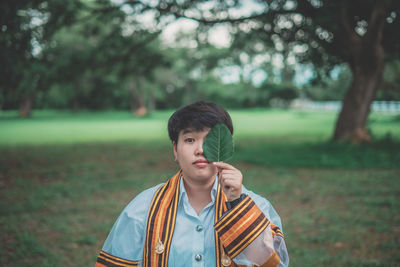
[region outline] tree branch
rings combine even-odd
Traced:
[[[234,24],[250,20],[254,20],[263,19],[267,17],[273,18],[276,15],[294,14],[299,13],[305,16],[311,16],[315,10],[314,8],[310,9],[309,7],[313,7],[306,1],[302,0],[301,1],[305,1],[304,3],[299,5],[293,10],[289,10],[277,9],[278,10],[267,9],[260,13],[247,16],[243,16],[238,18],[229,17],[221,19],[209,19],[202,17],[197,17],[189,16],[185,15],[184,9],[185,11],[189,7],[179,7],[179,11],[175,11],[167,10],[176,17],[174,18],[184,18],[196,21],[202,24],[206,25],[210,25],[226,23],[230,23]],[[156,9],[160,10],[159,8]]]
[[[138,5],[142,5],[142,10],[141,8],[140,13],[144,12],[145,10],[149,8],[149,6],[140,1],[136,0],[128,0],[119,5],[116,4],[103,7],[92,7],[90,6],[86,3],[81,3],[83,7],[89,14],[86,15],[80,18],[74,19],[76,20],[72,22],[75,23],[81,23],[85,22],[90,19],[94,16],[102,14],[106,14],[106,13],[121,9],[122,5],[128,4],[132,6]]]
[[[366,42],[371,42],[371,41],[375,44],[381,43],[382,39],[383,29],[387,13],[393,1],[389,0],[381,0],[376,2],[375,6],[372,11],[370,20],[368,24],[368,27],[365,39],[369,41]]]
[[[177,18],[184,18],[196,21],[203,24],[207,25],[211,25],[225,23],[238,23],[249,20],[263,18],[266,14],[267,13],[263,13],[249,16],[245,17],[235,18],[215,19],[196,18],[194,17],[187,16],[182,13],[174,12],[173,15]]]
[[[344,2],[341,3],[340,14],[340,22],[344,30],[345,38],[341,38],[345,41],[347,39],[350,43],[351,45],[355,45],[357,43],[361,41],[361,37],[354,31],[352,23],[351,24],[350,19],[348,7]]]

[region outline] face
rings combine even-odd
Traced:
[[[173,144],[174,148],[174,154],[182,170],[184,179],[188,181],[199,184],[203,184],[210,183],[215,177],[217,173],[217,168],[210,163],[205,158],[203,154],[203,144],[206,137],[210,129],[208,128],[202,131],[196,131],[184,130],[180,132],[178,138],[178,142]]]

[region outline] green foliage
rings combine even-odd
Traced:
[[[394,59],[387,64],[385,69],[384,72],[384,79],[381,88],[382,89],[377,92],[377,99],[380,100],[384,100],[389,101],[391,100],[400,101],[400,60],[396,59]]]
[[[258,89],[242,71],[256,56],[268,58],[279,53],[285,58],[294,56],[302,62],[314,62],[316,75],[326,82],[322,85],[306,87],[305,93],[313,99],[320,100],[341,99],[351,79],[350,70],[343,71],[337,80],[332,80],[325,74],[340,62],[347,62],[349,50],[342,47],[346,40],[341,24],[337,22],[341,17],[338,8],[342,8],[354,18],[350,23],[352,29],[368,30],[365,25],[379,2],[368,1],[368,6],[358,1],[342,1],[338,4],[333,4],[328,1],[265,1],[259,4],[265,7],[265,14],[252,17],[248,20],[238,20],[227,18],[232,34],[232,46],[228,48],[218,48],[208,43],[206,33],[222,11],[234,9],[241,5],[241,1],[226,2],[222,1],[213,2],[209,6],[214,5],[209,12],[215,16],[202,20],[197,30],[192,33],[179,33],[174,47],[167,47],[157,38],[163,27],[163,17],[171,15],[170,11],[175,10],[174,16],[178,17],[190,10],[198,10],[204,1],[190,1],[172,2],[167,10],[161,1],[155,1],[151,8],[138,1],[126,2],[123,10],[116,1],[15,1],[5,0],[0,5],[1,15],[0,60],[3,64],[0,73],[0,109],[15,109],[26,101],[34,102],[37,108],[90,109],[136,109],[144,105],[150,110],[157,108],[165,109],[174,108],[199,99],[213,100],[228,107],[286,106],[290,100],[298,96],[298,90],[291,84],[294,72],[293,66],[286,64],[277,75],[270,59],[259,66],[269,77]],[[386,69],[383,90],[378,93],[378,100],[399,100],[398,61],[398,16],[399,4],[393,0],[384,27],[384,48],[391,62]],[[240,82],[228,84],[222,82],[215,72],[230,66],[241,67]],[[140,23],[141,14],[150,10],[154,11],[157,23],[151,27]],[[133,13],[125,13],[129,5]],[[243,54],[251,59],[243,60]]]
[[[154,35],[147,32],[139,31],[129,35],[123,35],[123,27],[125,16],[123,12],[116,10],[111,14],[107,13],[103,15],[89,17],[85,21],[59,31],[52,40],[58,44],[48,50],[48,57],[54,59],[52,71],[53,75],[49,94],[45,106],[59,108],[55,103],[66,103],[67,107],[75,109],[84,108],[93,109],[122,108],[126,109],[133,105],[142,105],[134,103],[139,97],[144,98],[147,90],[146,84],[140,80],[150,80],[153,68],[163,64],[163,57],[157,50],[157,45],[143,44],[144,40],[155,39]],[[135,53],[135,49],[141,49],[141,53]],[[81,17],[89,16],[84,12]]]
[[[334,100],[341,101],[351,84],[353,76],[347,65],[336,66],[336,71],[338,71],[337,77],[333,77],[326,75],[322,80],[312,83],[308,85],[304,88],[305,95],[309,98],[313,100],[320,101],[329,101]]]
[[[76,11],[82,7],[80,1],[69,1],[66,3],[57,0],[47,1],[11,1],[7,0],[1,2],[0,6],[1,14],[0,24],[2,33],[0,36],[0,60],[2,63],[2,67],[0,71],[0,92],[3,96],[3,101],[0,106],[7,108],[14,108],[28,99],[31,101],[37,92],[44,89],[48,80],[47,72],[50,68],[43,51],[50,46],[52,35],[62,27],[69,24],[75,17]],[[56,11],[62,11],[60,14]]]
[[[150,32],[137,26],[132,33],[126,31],[128,17],[126,13],[120,10],[118,6],[108,1],[68,1],[67,5],[63,1],[53,0],[51,1],[37,1],[33,3],[7,1],[1,5],[5,20],[1,25],[4,32],[1,36],[0,43],[2,50],[0,57],[5,65],[1,77],[9,77],[0,81],[1,99],[0,107],[7,109],[17,108],[20,103],[28,99],[30,103],[36,99],[38,107],[103,109],[108,108],[132,108],[143,103],[136,103],[138,99],[142,100],[151,87],[145,86],[140,90],[131,85],[140,79],[151,80],[153,68],[166,65],[164,58],[158,51],[159,45],[152,45],[151,41],[157,38],[159,32]],[[38,94],[49,90],[50,94]],[[26,36],[19,40],[18,36]]]
[[[220,79],[212,75],[203,78],[196,83],[198,95],[197,99],[203,99],[217,103],[225,107],[232,108],[252,107],[256,106],[257,89],[251,84],[243,82],[225,84],[227,83],[222,83]]]
[[[257,106],[273,106],[288,107],[291,101],[299,97],[299,90],[296,86],[289,82],[277,84],[271,83],[267,81],[261,85],[259,89],[260,93],[258,94],[257,101]]]
[[[316,79],[337,65],[350,60],[354,55],[352,50],[348,48],[349,36],[355,39],[364,37],[368,31],[373,31],[377,29],[370,26],[377,21],[372,21],[373,13],[382,15],[379,19],[386,18],[382,20],[383,30],[383,50],[398,58],[398,45],[400,41],[396,28],[400,23],[397,15],[400,9],[399,3],[395,1],[388,2],[364,1],[349,1],[341,0],[334,3],[330,1],[305,1],[299,0],[287,1],[268,0],[259,3],[260,7],[251,14],[248,20],[241,21],[229,20],[234,28],[234,37],[232,46],[241,52],[245,51],[250,54],[258,54],[262,51],[269,51],[273,53],[280,53],[285,56],[295,56],[300,63],[312,63],[315,67]],[[209,9],[217,10],[221,9],[228,10],[241,5],[246,1],[235,1],[224,7],[219,2]],[[198,3],[194,2],[191,7],[195,7]],[[300,51],[292,48],[302,48]],[[209,19],[211,24],[213,19]]]
[[[217,124],[210,130],[206,137],[203,145],[203,149],[204,155],[208,161],[215,162],[226,161],[232,157],[234,150],[234,145],[232,136],[228,128],[223,124]]]

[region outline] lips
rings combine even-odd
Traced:
[[[196,160],[193,164],[197,166],[198,167],[206,167],[209,163],[207,160],[203,159],[198,159],[200,160]]]

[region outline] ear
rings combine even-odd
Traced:
[[[172,142],[173,146],[173,151],[175,159],[177,158],[177,143],[174,141]]]

